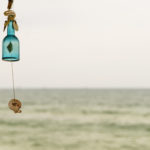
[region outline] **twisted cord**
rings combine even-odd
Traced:
[[[14,76],[13,63],[11,61],[11,65],[12,77],[12,82],[13,92],[13,96],[15,100],[15,89]]]
[[[8,4],[7,8],[10,9],[11,9],[13,4],[13,0],[8,0]]]
[[[4,32],[5,30],[8,25],[10,21],[13,21],[13,27],[17,32],[18,30],[18,25],[15,19],[16,15],[16,13],[12,10],[10,10],[12,6],[13,2],[13,0],[8,0],[8,8],[7,6],[8,10],[4,12],[4,15],[7,16],[7,19],[4,24]]]

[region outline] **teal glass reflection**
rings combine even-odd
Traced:
[[[18,38],[15,35],[15,31],[13,27],[13,21],[10,21],[10,22],[7,28],[7,36],[3,39],[2,50],[2,60],[7,61],[19,61],[20,57],[20,47]]]

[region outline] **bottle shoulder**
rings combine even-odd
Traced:
[[[3,41],[8,40],[15,40],[19,41],[19,39],[14,35],[8,35],[4,37]]]

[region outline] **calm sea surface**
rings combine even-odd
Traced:
[[[44,105],[48,103],[59,104],[59,103],[70,104],[80,104],[89,105],[87,104],[94,105],[96,104],[101,105],[114,105],[112,106],[122,105],[122,107],[128,105],[132,106],[132,104],[135,105],[145,105],[143,104],[149,105],[150,101],[150,90],[108,90],[88,89],[49,89],[51,90],[45,89],[37,90],[29,89],[22,90],[24,89],[20,90],[17,90],[16,95],[17,98],[23,101],[23,103],[41,103]],[[12,98],[12,91],[10,90],[0,90],[0,101],[8,103],[7,102],[8,100]]]
[[[7,103],[12,97],[12,90],[0,90],[0,150],[38,150],[111,150],[150,150],[150,90],[109,90],[87,89],[49,89],[34,90],[29,89],[23,90],[18,89],[16,94],[18,99],[19,99],[23,102],[22,114],[15,114],[10,110],[8,108]]]

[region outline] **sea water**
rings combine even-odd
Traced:
[[[150,90],[143,89],[139,90],[115,89],[63,89],[16,89],[16,96],[22,103],[22,114],[15,114],[8,108],[7,103],[12,97],[12,90],[0,90],[0,149],[7,150],[9,149],[14,150],[35,150],[39,149],[48,150],[102,150],[142,150],[140,149],[149,150],[150,148],[150,142],[149,144],[150,136]]]

